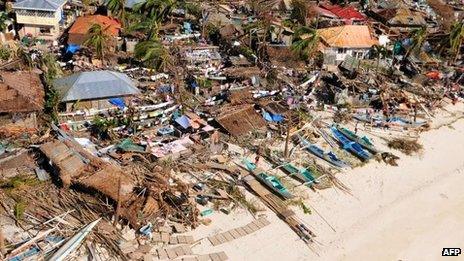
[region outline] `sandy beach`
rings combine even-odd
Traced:
[[[462,113],[462,106],[453,108],[456,114],[445,113],[437,118],[434,124],[435,128],[421,135],[420,140],[425,150],[419,155],[406,156],[397,151],[392,151],[401,157],[396,167],[373,161],[365,166],[348,171],[337,176],[351,191],[350,195],[334,188],[309,193],[309,198],[305,201],[312,209],[312,215],[305,214],[298,208],[292,208],[302,220],[317,234],[316,243],[308,247],[271,211],[266,211],[265,215],[271,221],[270,225],[248,236],[214,247],[205,238],[194,247],[197,252],[225,251],[231,260],[428,260],[440,260],[443,247],[464,247],[464,195],[462,191],[464,184],[464,119],[452,121]],[[254,218],[243,210],[239,210],[230,215],[216,213],[211,216],[213,223],[207,227],[201,227],[193,233],[198,238],[209,236],[250,222]],[[450,260],[458,259],[446,257]]]

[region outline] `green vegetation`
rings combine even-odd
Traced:
[[[102,60],[104,59],[104,56],[107,50],[107,44],[109,40],[109,38],[107,34],[106,33],[107,28],[103,28],[102,25],[98,24],[93,24],[89,29],[88,31],[89,37],[84,43],[84,45],[93,49],[98,57]]]
[[[22,199],[18,201],[17,201],[15,205],[14,206],[14,214],[15,218],[19,220],[23,219],[24,214],[27,206],[27,205]]]
[[[146,66],[157,71],[162,71],[171,66],[172,64],[172,60],[170,55],[168,51],[159,41],[152,39],[138,43],[135,47],[135,52],[134,54],[135,58],[139,60]]]
[[[124,27],[124,25],[126,21],[126,17],[125,6],[126,0],[107,0],[107,9],[111,11],[112,15],[118,17],[122,24]]]
[[[292,10],[290,18],[297,21],[298,23],[302,25],[306,25],[306,18],[308,14],[308,9],[307,2],[303,0],[292,0],[291,4],[292,8]]]
[[[92,123],[93,133],[96,134],[99,138],[104,139],[111,139],[111,133],[112,129],[118,126],[117,120],[113,118],[113,119],[104,118],[99,116],[96,116],[92,121]]]
[[[314,57],[315,53],[316,55],[317,48],[320,42],[320,36],[316,29],[311,28],[304,26],[302,26],[295,30],[294,37],[294,41],[290,49],[303,60],[307,60]]]
[[[11,56],[11,52],[10,49],[3,47],[1,48],[0,49],[0,60],[4,61],[8,61],[9,60]]]

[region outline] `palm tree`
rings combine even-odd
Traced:
[[[427,29],[425,26],[411,32],[409,36],[412,40],[412,43],[407,52],[405,56],[407,58],[413,51],[416,52],[420,52],[421,49],[427,37]]]
[[[450,51],[455,55],[454,60],[455,61],[456,61],[462,47],[464,40],[464,22],[460,21],[462,22],[456,22],[452,27],[449,35],[449,39]]]
[[[120,20],[124,28],[124,26],[126,18],[126,14],[125,10],[126,0],[107,0],[107,6],[108,10],[110,10],[112,15],[115,16],[117,16]]]
[[[56,59],[54,55],[50,53],[46,53],[45,55],[41,57],[39,67],[40,65],[40,69],[44,72],[44,77],[45,83],[49,86],[50,86],[53,80],[62,75],[62,70]]]
[[[291,5],[292,7],[291,18],[297,20],[299,24],[304,25],[306,25],[306,19],[308,15],[308,6],[305,0],[292,0]]]
[[[145,34],[147,40],[151,39],[158,40],[160,25],[160,23],[156,17],[150,17],[152,18],[145,19],[137,23],[132,24],[128,29],[129,32],[139,31]]]
[[[162,71],[169,67],[172,63],[170,55],[167,49],[158,41],[153,39],[151,39],[138,43],[135,47],[134,54],[135,58],[139,60],[143,63],[148,67],[154,69],[158,71]]]
[[[2,11],[0,13],[0,32],[4,32],[7,28],[8,27],[8,23],[6,22],[10,21],[10,20],[7,13]]]
[[[386,46],[377,45],[374,45],[372,50],[374,55],[376,58],[376,65],[377,71],[380,63],[380,59],[382,58],[386,58],[388,50],[384,47]]]
[[[94,24],[89,28],[88,33],[89,37],[84,43],[85,46],[93,48],[100,59],[103,60],[107,47],[107,43],[109,40],[109,38],[106,32],[108,28],[108,27],[104,28],[99,24]]]
[[[146,1],[139,3],[134,6],[134,11],[145,14],[149,17],[156,17],[159,21],[163,21],[171,12],[175,7],[177,5],[177,1],[175,0],[146,0]]]
[[[297,54],[302,60],[307,60],[313,57],[317,50],[321,38],[316,29],[311,28],[304,26],[302,26],[295,30],[293,44],[292,42],[291,50]]]

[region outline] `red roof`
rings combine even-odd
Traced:
[[[365,17],[355,8],[351,6],[342,7],[337,5],[322,5],[321,7],[331,12],[340,18],[350,20],[365,20]]]
[[[75,22],[69,30],[69,34],[87,34],[90,27],[94,24],[101,24],[107,34],[111,36],[117,36],[121,29],[121,25],[117,20],[107,16],[99,15],[90,15],[88,16],[78,17]]]

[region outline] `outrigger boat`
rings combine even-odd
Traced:
[[[290,163],[287,163],[282,166],[282,170],[288,174],[289,176],[294,177],[298,180],[305,184],[306,186],[310,186],[314,183],[318,183],[318,182],[311,172],[311,171],[305,168],[299,169]]]
[[[370,141],[370,139],[365,136],[361,137],[356,134],[348,129],[340,126],[338,125],[336,125],[337,130],[343,134],[345,136],[352,141],[356,142],[362,146],[362,147],[375,154],[379,153],[379,150],[375,148],[374,144]]]
[[[313,144],[312,144],[301,136],[298,136],[299,141],[303,148],[307,150],[307,151],[320,158],[337,167],[341,168],[345,168],[350,167],[350,165],[337,157],[334,153],[330,151],[329,153],[324,152],[324,150]]]
[[[382,115],[376,114],[372,115],[368,115],[363,113],[353,114],[353,118],[359,121],[371,124],[375,126],[382,127],[395,127],[395,126],[403,128],[419,128],[427,125],[427,121],[415,121],[417,122],[400,117],[396,117],[398,116],[387,118]]]
[[[372,156],[371,154],[363,149],[360,144],[350,140],[338,130],[337,129],[337,128],[333,126],[332,125],[331,130],[335,138],[339,141],[343,148],[344,149],[352,153],[358,157],[363,160],[369,160]]]
[[[283,185],[275,176],[270,175],[263,171],[257,168],[257,166],[253,163],[246,159],[243,159],[242,162],[249,171],[253,173],[253,174],[258,180],[269,188],[276,193],[285,199],[290,199],[294,197]]]

